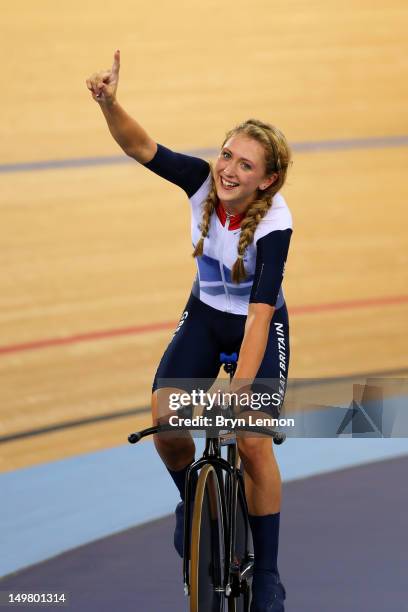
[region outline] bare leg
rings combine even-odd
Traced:
[[[195,445],[189,432],[183,430],[177,438],[175,432],[163,433],[154,436],[154,443],[158,453],[165,465],[170,475],[178,489],[182,501],[176,506],[176,526],[174,534],[174,545],[181,558],[183,554],[184,524],[184,499],[187,474],[187,467],[192,463],[195,453]],[[168,395],[175,392],[180,393],[178,389],[167,388],[153,393],[152,400],[152,413],[153,423],[157,424],[158,420],[170,413],[169,406]],[[194,487],[196,480],[196,474],[194,473],[192,482]]]
[[[270,514],[274,514],[280,511],[281,501],[281,479],[279,469],[273,451],[271,439],[262,437],[238,437],[238,447],[241,459],[244,465],[245,479],[245,489],[249,512],[251,514],[260,516]]]
[[[195,445],[189,432],[183,431],[181,436],[176,438],[174,433],[166,434],[154,435],[154,442],[157,452],[168,469],[175,471],[181,470],[191,463],[195,454]],[[176,393],[180,393],[179,389],[170,389],[160,389],[160,409],[158,399],[158,391],[155,391],[152,396],[152,413],[153,423],[157,424],[158,418],[164,414],[162,407],[165,401],[165,394]]]

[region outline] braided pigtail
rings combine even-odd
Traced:
[[[237,126],[227,133],[223,145],[234,135],[241,134],[260,143],[264,149],[265,159],[265,170],[264,175],[267,180],[274,179],[266,188],[259,187],[254,197],[254,201],[248,205],[244,218],[241,224],[241,229],[237,251],[237,258],[233,266],[231,275],[233,282],[238,283],[243,282],[246,278],[246,272],[243,260],[246,249],[253,243],[256,228],[271,207],[275,195],[284,185],[291,160],[291,151],[285,137],[279,129],[272,125],[256,119],[250,119]],[[203,205],[202,219],[200,224],[201,236],[194,250],[193,257],[203,256],[204,240],[208,235],[211,217],[218,203],[218,199],[213,168],[210,163],[212,180],[210,191]]]
[[[244,282],[246,273],[243,261],[245,251],[253,241],[255,232],[259,223],[271,207],[275,195],[284,185],[289,167],[291,163],[291,151],[284,135],[279,129],[272,125],[256,119],[250,119],[234,127],[226,136],[223,146],[228,139],[237,134],[242,134],[259,142],[263,147],[265,155],[265,177],[274,177],[273,182],[265,189],[258,188],[256,198],[247,208],[245,217],[241,223],[241,230],[238,245],[238,255],[232,269],[232,280],[236,283]]]
[[[269,194],[263,194],[261,198],[256,200],[249,205],[244,218],[241,223],[241,230],[238,245],[238,256],[233,266],[231,275],[233,282],[238,283],[243,282],[246,278],[246,273],[243,260],[245,252],[248,246],[253,242],[256,229],[259,223],[273,203]]]
[[[203,205],[203,214],[201,224],[200,223],[201,236],[197,244],[193,253],[193,257],[198,257],[203,255],[204,240],[208,235],[210,223],[211,216],[215,209],[218,200],[215,183],[213,175],[213,170],[210,163],[211,168],[212,184],[208,195]]]

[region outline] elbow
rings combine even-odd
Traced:
[[[260,303],[252,303],[249,305],[248,318],[251,318],[264,325],[269,326],[272,320],[275,311],[274,307],[268,304]]]
[[[126,155],[127,156],[138,161],[138,156],[137,151],[131,148],[126,146],[122,146],[122,149]]]
[[[134,159],[140,163],[145,164],[151,161],[155,157],[157,150],[157,143],[150,138],[142,144],[138,144],[137,146],[132,145],[122,146],[122,148],[126,155]]]

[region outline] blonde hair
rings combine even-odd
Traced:
[[[288,168],[291,160],[291,152],[285,137],[279,129],[271,125],[255,119],[250,119],[238,125],[227,133],[222,146],[233,136],[242,134],[259,142],[263,147],[265,155],[265,176],[268,177],[275,173],[279,176],[269,187],[264,190],[259,189],[255,200],[249,204],[241,224],[241,230],[239,238],[237,258],[232,269],[232,280],[236,283],[244,282],[246,275],[243,259],[246,250],[253,241],[257,226],[272,205],[272,198],[282,187],[285,182]],[[210,220],[218,202],[213,167],[210,163],[212,180],[210,191],[203,205],[203,214],[200,226],[201,236],[194,250],[193,257],[203,256],[204,239],[208,236]]]

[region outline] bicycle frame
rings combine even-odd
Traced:
[[[183,563],[183,573],[184,591],[187,596],[190,592],[190,566],[189,568],[191,535],[190,529],[193,493],[191,476],[194,472],[198,472],[205,464],[211,464],[215,469],[219,481],[222,500],[222,514],[223,522],[226,527],[224,531],[225,543],[225,584],[221,587],[228,598],[232,590],[233,547],[235,531],[236,504],[238,496],[234,495],[235,486],[238,486],[245,500],[244,486],[242,474],[235,464],[237,449],[235,439],[228,443],[228,461],[221,457],[221,444],[220,438],[207,437],[203,456],[192,464],[187,473],[185,497],[184,548]],[[222,475],[225,470],[225,487]]]

